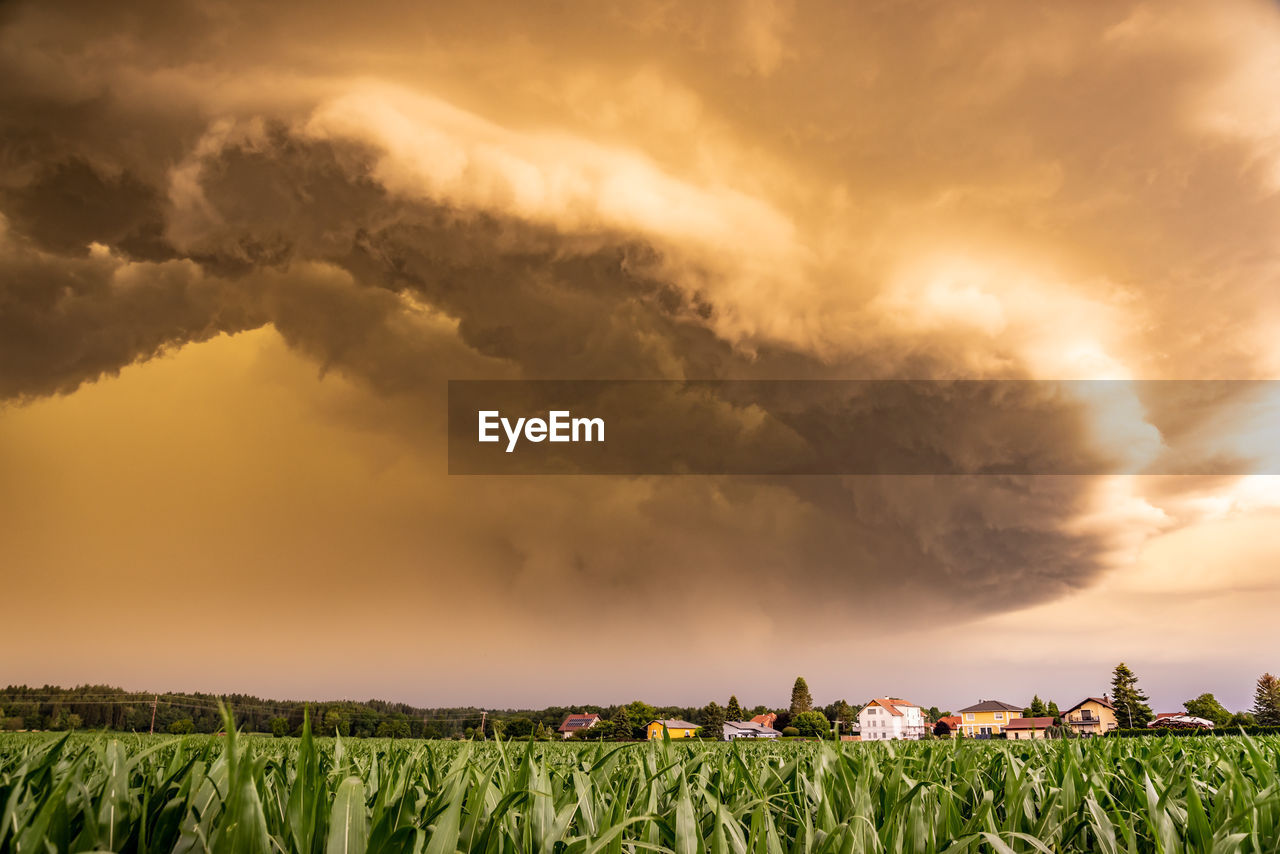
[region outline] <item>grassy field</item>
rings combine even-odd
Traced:
[[[188,736],[0,734],[0,851],[282,852],[681,852],[1069,852],[1280,852],[1280,738],[1122,739],[1022,742],[639,744],[483,743]]]

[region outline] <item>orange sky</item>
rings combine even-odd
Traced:
[[[1280,666],[1271,618],[1280,604],[1280,490],[1274,477],[773,478],[447,477],[444,382],[460,378],[793,378],[1280,379],[1280,9],[1268,2],[819,4],[791,2],[489,4],[465,9],[380,1],[340,11],[291,4],[9,3],[0,16],[0,572],[10,603],[0,682],[111,683],[142,689],[244,691],[277,698],[378,697],[427,704],[532,705],[615,701],[780,703],[798,671],[822,701],[897,694],[927,705],[1100,694],[1116,661],[1128,661],[1163,711],[1204,690],[1244,709],[1257,675]],[[1228,406],[1192,420],[1176,403],[1093,400],[1095,419],[1062,441],[1156,454],[1175,433],[1205,454],[1245,448],[1274,461],[1274,437]]]

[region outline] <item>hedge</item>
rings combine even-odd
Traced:
[[[1223,727],[1210,730],[1198,729],[1185,729],[1168,727],[1146,728],[1124,728],[1110,731],[1106,735],[1116,737],[1136,737],[1156,735],[1171,735],[1180,737],[1223,736],[1241,735],[1242,731],[1245,735],[1280,735],[1280,726],[1272,726],[1253,725],[1241,727]]]

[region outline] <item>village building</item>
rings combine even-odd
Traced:
[[[862,741],[905,739],[914,740],[921,738],[927,732],[923,713],[919,706],[904,700],[895,698],[879,698],[868,701],[859,714],[859,727]]]
[[[961,731],[962,718],[958,715],[940,717],[933,727],[933,734],[941,737],[956,737]]]
[[[1103,734],[1119,727],[1114,707],[1105,695],[1101,698],[1088,697],[1065,711],[1062,716],[1064,724],[1074,734],[1081,736],[1091,736]]]
[[[575,734],[595,726],[601,719],[598,714],[570,714],[562,723],[558,730],[565,740]]]
[[[987,738],[1000,735],[1011,720],[1022,717],[1022,707],[996,700],[983,700],[978,703],[959,710],[957,714],[963,719],[961,725],[963,733],[966,737]]]
[[[761,738],[771,739],[781,737],[781,732],[769,726],[753,721],[726,721],[722,727],[723,739],[727,741],[737,739],[746,738],[750,739]]]
[[[1165,729],[1199,729],[1210,730],[1214,728],[1214,723],[1207,719],[1190,715],[1185,713],[1158,713],[1155,718],[1146,725],[1148,728]]]
[[[656,720],[649,723],[646,728],[646,737],[650,740],[663,738],[664,729],[672,739],[694,737],[698,726],[689,722],[678,720]]]
[[[1044,739],[1050,737],[1050,728],[1054,726],[1054,716],[1038,716],[1036,717],[1020,717],[1008,722],[1005,728],[1006,738],[1012,740],[1029,740]]]

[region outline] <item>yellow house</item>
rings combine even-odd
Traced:
[[[1023,708],[995,700],[983,700],[976,704],[959,710],[956,714],[961,720],[961,732],[967,737],[989,737],[1001,734],[1010,721],[1022,717]]]
[[[662,739],[664,728],[669,734],[672,739],[693,737],[698,726],[694,724],[679,720],[654,720],[647,725],[647,739]]]
[[[1099,698],[1089,697],[1067,710],[1063,715],[1063,722],[1073,733],[1085,736],[1102,734],[1118,727],[1117,717],[1112,703],[1105,697]]]

